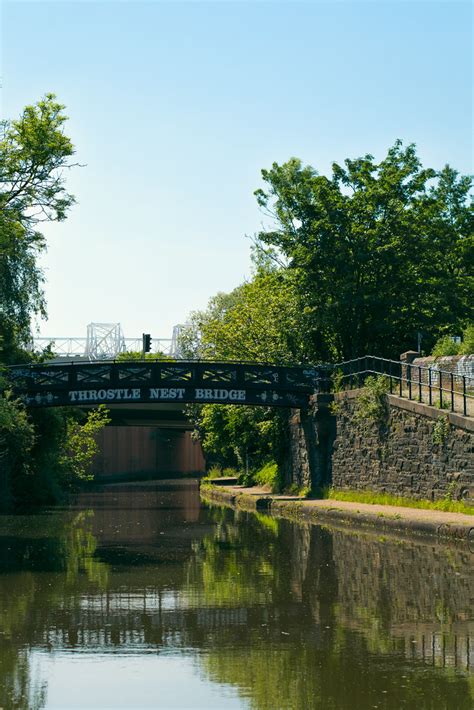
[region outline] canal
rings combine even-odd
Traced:
[[[474,684],[473,555],[466,546],[444,546],[425,540],[408,541],[380,535],[308,525],[200,504],[197,480],[174,480],[106,486],[82,493],[67,507],[37,515],[0,516],[0,707],[5,710],[29,708],[113,708],[303,710],[399,708],[471,710]]]

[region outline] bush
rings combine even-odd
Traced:
[[[436,341],[431,354],[436,357],[474,354],[474,324],[469,324],[463,331],[461,343],[456,343],[450,335],[446,335],[441,337]]]
[[[474,324],[469,324],[466,328],[463,333],[463,341],[461,344],[459,354],[464,355],[469,355],[474,354]]]
[[[363,389],[357,398],[357,403],[354,418],[360,421],[369,421],[380,425],[385,421],[387,414],[387,394],[389,390],[389,381],[387,377],[383,376],[369,376],[365,381]]]
[[[278,465],[274,462],[269,462],[255,472],[253,477],[256,485],[267,486],[274,492],[280,491],[281,484]]]
[[[438,339],[435,344],[432,351],[432,355],[436,357],[451,356],[458,355],[460,350],[460,344],[454,342],[451,336],[446,335]]]

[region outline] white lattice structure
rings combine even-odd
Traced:
[[[90,323],[87,327],[87,333],[85,355],[89,360],[96,360],[112,358],[125,351],[125,344],[124,337],[120,323]]]
[[[54,354],[62,358],[84,358],[91,360],[114,359],[119,353],[130,352],[142,352],[142,337],[132,338],[125,338],[120,323],[92,323],[87,326],[87,337],[49,337],[41,336],[33,339],[33,349],[40,352],[49,346]],[[173,338],[155,338],[152,334],[151,352],[156,354],[162,353],[170,357],[179,357],[178,338],[179,332],[182,326],[173,326]]]

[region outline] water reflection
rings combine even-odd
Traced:
[[[0,706],[7,708],[76,707],[243,708],[295,710],[314,708],[472,708],[474,627],[472,604],[472,555],[464,548],[441,547],[433,543],[408,543],[293,523],[219,508],[201,509],[196,483],[190,481],[119,485],[81,496],[73,507],[46,515],[0,518]],[[79,699],[72,691],[81,686]]]

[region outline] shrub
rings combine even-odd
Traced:
[[[463,333],[463,341],[460,347],[459,354],[464,355],[469,355],[474,354],[474,324],[469,324],[466,328]]]
[[[446,335],[438,339],[435,344],[432,351],[432,355],[436,357],[447,356],[451,356],[458,355],[460,350],[460,344],[454,342],[451,336]]]
[[[356,410],[354,416],[356,420],[369,421],[376,423],[381,424],[385,421],[387,414],[387,394],[389,390],[389,381],[387,377],[383,376],[370,376],[366,379],[364,387],[357,399]]]

